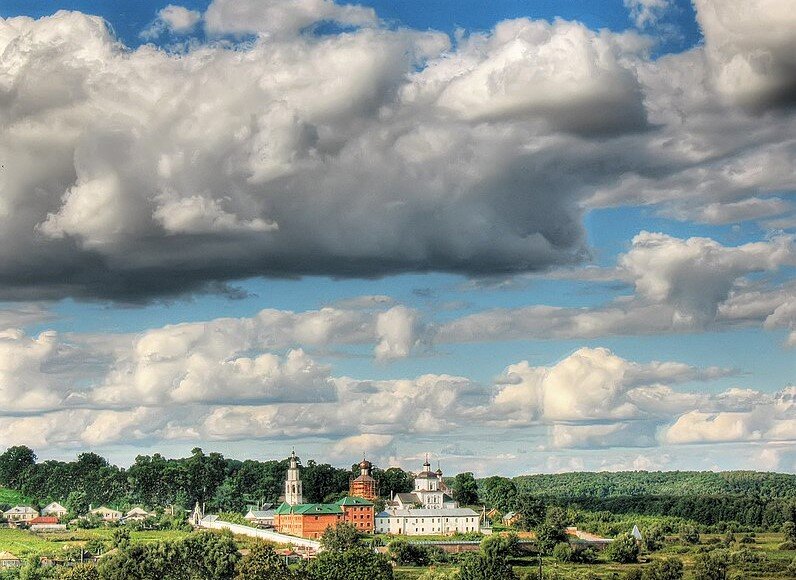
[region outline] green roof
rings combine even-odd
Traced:
[[[341,506],[354,505],[367,506],[371,506],[375,504],[362,498],[358,497],[353,497],[347,496],[335,502],[336,505]]]
[[[290,505],[286,503],[283,503],[276,509],[275,514],[283,515],[288,514],[318,515],[331,514],[343,514],[342,510],[340,506],[336,504],[304,504]]]

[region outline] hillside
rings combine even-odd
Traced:
[[[28,503],[29,500],[20,492],[16,490],[0,487],[0,505],[11,505],[9,506]]]
[[[713,472],[676,471],[672,472],[601,472],[597,473],[581,472],[520,476],[513,478],[518,490],[541,496],[561,498],[605,498],[640,495],[655,496],[742,496],[766,499],[785,499],[796,498],[796,475],[776,473],[745,471]]]

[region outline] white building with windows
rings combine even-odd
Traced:
[[[480,532],[480,515],[470,508],[436,508],[432,509],[414,508],[389,508],[375,516],[375,532],[379,534],[408,535],[447,535],[457,533]]]
[[[396,494],[385,510],[375,516],[375,533],[402,535],[445,535],[457,533],[481,532],[480,518],[478,513],[468,508],[460,508],[458,503],[448,493],[448,489],[443,481],[441,468],[433,473],[427,457],[423,469],[415,478],[414,492]]]
[[[49,516],[61,518],[67,515],[68,511],[64,506],[57,502],[53,502],[44,507],[41,511],[41,516]]]

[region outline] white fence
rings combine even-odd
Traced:
[[[213,516],[207,516],[199,522],[199,526],[203,528],[228,530],[235,534],[244,535],[269,541],[280,544],[288,544],[297,547],[308,548],[315,551],[320,551],[320,543],[312,540],[291,536],[268,530],[254,528],[247,526],[222,521]]]

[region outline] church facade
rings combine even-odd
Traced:
[[[375,533],[406,535],[446,535],[458,533],[481,532],[480,516],[472,509],[459,507],[458,503],[449,495],[449,491],[443,480],[441,468],[433,473],[427,457],[423,469],[415,478],[414,492],[395,494],[385,510],[375,516]]]

